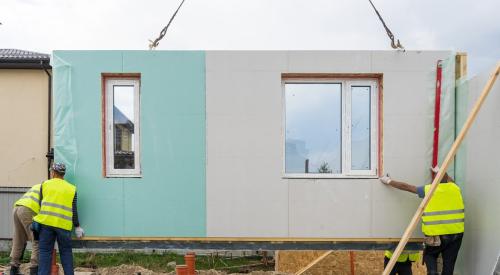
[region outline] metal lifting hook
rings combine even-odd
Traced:
[[[394,49],[400,49],[404,51],[405,51],[405,49],[400,42],[398,38],[397,42],[396,44],[394,36],[392,33],[385,23],[383,19],[371,0],[369,0],[369,1],[384,27],[390,40],[391,40],[391,47]]]

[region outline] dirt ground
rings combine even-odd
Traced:
[[[117,274],[136,275],[175,275],[175,272],[166,273],[156,272],[146,269],[140,266],[130,265],[121,265],[116,267],[98,268],[97,270],[89,268],[80,268],[82,267],[75,268],[75,275],[113,275]],[[245,274],[256,275],[289,275],[289,273],[276,272],[272,271],[255,271]],[[197,274],[202,275],[218,275],[229,274],[223,271],[211,270],[202,270],[197,272]],[[22,264],[21,267],[21,272],[24,274],[29,274],[29,264]],[[59,264],[59,275],[64,275],[64,273],[61,266]],[[244,273],[230,273],[236,275]],[[0,272],[7,271],[0,269]]]

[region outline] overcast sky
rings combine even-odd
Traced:
[[[291,50],[300,49],[347,50],[391,49],[386,33],[367,0],[186,0],[164,40],[160,42],[158,49],[221,49],[225,50],[254,49]],[[155,39],[181,0],[165,0],[161,1],[137,0],[0,0],[0,48],[15,48],[49,53],[56,49],[147,49],[149,39]],[[408,50],[445,50],[464,51],[469,54],[469,73],[475,73],[489,70],[500,58],[500,0],[373,0],[394,34]]]

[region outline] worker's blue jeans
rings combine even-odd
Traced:
[[[454,275],[454,268],[457,257],[461,244],[463,237],[463,233],[457,233],[459,234],[440,235],[441,242],[441,246],[426,246],[424,250],[424,255],[423,259],[426,265],[428,275],[438,275],[437,260],[440,253],[442,256],[443,264],[442,275]]]
[[[71,241],[71,231],[44,225],[41,225],[39,237],[39,264],[38,275],[50,275],[51,268],[52,252],[54,248],[55,241],[57,240],[60,256],[61,261],[64,271],[65,275],[74,275],[73,265],[73,261]]]

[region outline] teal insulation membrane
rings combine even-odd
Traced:
[[[456,81],[456,101],[455,105],[456,111],[456,119],[455,123],[456,135],[460,132],[467,118],[468,114],[469,83],[467,79],[463,78]],[[466,186],[465,180],[467,149],[467,138],[466,136],[461,145],[458,149],[455,159],[455,181],[461,188],[464,193]]]
[[[159,237],[206,237],[206,210],[205,85],[205,52],[198,51],[54,51],[52,61],[54,84],[54,128],[55,160],[65,162],[68,168],[66,179],[77,186],[80,223],[85,228],[87,236]],[[140,153],[141,177],[108,177],[104,176],[103,145],[102,73],[140,73]]]

